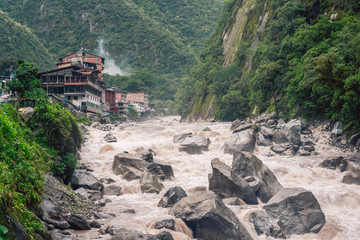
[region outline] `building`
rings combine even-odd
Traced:
[[[128,113],[128,107],[127,94],[123,93],[116,93],[116,102],[118,109],[120,117],[121,116],[126,116]]]
[[[111,88],[107,88],[105,92],[105,100],[108,104],[109,102],[110,112],[110,113],[117,114],[119,113],[118,107],[116,105],[116,95],[117,93],[115,89]]]
[[[42,88],[46,90],[48,95],[55,94],[61,96],[65,101],[69,101],[76,107],[87,112],[102,113],[102,106],[105,102],[105,90],[104,83],[102,79],[102,73],[104,62],[104,58],[81,51],[61,58],[60,59],[60,63],[57,63],[57,68],[45,72],[39,73]]]
[[[131,105],[135,106],[136,109],[139,113],[144,112],[150,110],[149,107],[149,103],[148,94],[144,93],[128,93],[127,96],[127,100]]]

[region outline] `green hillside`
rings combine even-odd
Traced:
[[[203,118],[216,118],[220,120],[233,120],[237,118],[243,118],[266,111],[275,112],[284,118],[300,116],[307,118],[342,120],[347,124],[346,128],[355,130],[360,128],[358,116],[360,109],[360,44],[360,6],[358,0],[350,0],[339,2],[334,0],[322,1],[309,0],[305,1],[295,0],[290,1],[278,0],[229,0],[224,3],[224,8],[216,30],[202,51],[200,62],[183,81],[176,98],[182,117],[192,120]]]
[[[30,0],[26,1],[18,0],[5,0],[0,2],[0,9],[6,12],[17,21],[29,27],[41,40],[50,52],[58,57],[77,51],[81,46],[92,52],[96,50],[99,39],[104,39],[105,48],[122,67],[139,68],[147,68],[160,73],[168,73],[180,75],[186,73],[190,67],[196,63],[196,52],[203,44],[213,29],[220,12],[222,0],[200,1],[181,0],[177,1],[149,1],[112,0],[104,1],[99,0],[59,1],[46,0],[42,1]]]
[[[52,66],[52,64],[48,61],[53,59],[43,45],[36,36],[32,33],[30,29],[14,21],[5,13],[0,10],[0,35],[2,36],[0,39],[0,66],[1,64],[0,74],[5,71],[6,65],[13,63],[16,64],[18,58],[33,62],[39,69],[44,70]]]

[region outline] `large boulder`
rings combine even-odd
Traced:
[[[311,192],[306,190],[302,188],[283,188],[276,194],[270,200],[264,207],[269,217],[273,219],[277,219],[281,221],[289,234],[303,234],[311,232],[318,233],[326,222],[325,217],[317,200]]]
[[[239,125],[235,130],[234,128],[233,133],[237,133],[248,129],[252,128],[252,124],[248,123],[246,123]]]
[[[187,195],[185,191],[180,187],[176,186],[177,187],[172,187],[168,189],[168,190],[164,195],[159,202],[158,206],[164,208],[171,207],[180,201],[182,198],[187,197]]]
[[[334,126],[331,133],[331,137],[334,138],[338,137],[338,136],[342,135],[343,129],[343,125],[342,121],[337,121],[334,125]]]
[[[89,230],[91,229],[89,225],[86,220],[79,216],[75,215],[70,215],[70,216],[67,221],[70,225],[71,229],[78,230]]]
[[[254,190],[258,197],[264,202],[266,202],[279,191],[282,187],[278,181],[276,177],[268,167],[262,163],[262,161],[254,155],[244,152],[240,152],[234,154],[231,172],[231,178],[238,177],[245,178],[250,177],[254,177],[249,181],[251,185],[252,181],[254,186],[259,187]]]
[[[289,130],[296,132],[301,132],[302,128],[303,128],[302,123],[301,121],[297,119],[292,119],[294,120],[290,120],[287,124],[286,122],[284,129],[288,131]]]
[[[105,187],[104,191],[104,195],[112,195],[117,196],[121,195],[121,193],[122,187],[118,185],[114,184],[110,185],[109,185]]]
[[[232,131],[239,127],[240,125],[245,123],[245,122],[238,119],[234,121],[231,126],[230,129]]]
[[[207,151],[210,143],[210,140],[211,139],[200,136],[188,136],[177,143],[180,143],[179,151],[184,151],[188,153],[189,154],[201,154],[203,150],[204,151]]]
[[[344,160],[348,161],[347,162],[347,170],[345,176],[344,176],[342,181],[343,183],[352,184],[356,184],[360,185],[360,154],[359,152],[345,158]]]
[[[94,190],[102,191],[103,187],[104,187],[96,177],[87,171],[81,170],[76,169],[70,179],[71,184],[74,189],[83,188],[87,189]]]
[[[265,212],[261,211],[255,211],[257,212],[252,212],[249,216],[249,222],[251,222],[254,226],[254,228],[258,235],[260,235],[264,234],[267,236],[271,236],[277,238],[285,238],[288,234],[287,230],[286,229],[280,220],[276,221],[277,220],[272,220]]]
[[[111,133],[108,133],[104,138],[104,140],[110,143],[113,142],[117,142],[117,138]]]
[[[172,207],[169,213],[183,220],[193,232],[194,238],[212,240],[224,239],[231,240],[248,240],[253,239],[251,235],[243,224],[239,220],[235,214],[225,205],[217,195],[211,192],[203,192],[186,197],[180,200],[181,201]]]
[[[174,143],[178,143],[185,139],[185,138],[190,137],[193,135],[191,134],[193,133],[190,132],[186,133],[178,134],[173,137],[173,141]]]
[[[122,154],[118,154],[114,157],[114,161],[112,166],[112,170],[114,174],[119,175],[123,175],[123,177],[129,181],[141,178],[143,171],[145,171],[150,164],[150,163],[142,159],[140,155],[136,155],[124,153],[120,153]]]
[[[256,195],[252,188],[243,178],[239,177],[233,180],[231,173],[231,168],[224,163],[222,163],[219,159],[215,158],[211,162],[213,173],[209,175],[209,189],[217,194],[221,197],[238,197],[242,199],[249,204],[256,204],[258,203]]]
[[[286,135],[285,131],[281,130],[277,130],[273,132],[272,139],[274,143],[279,144],[288,142],[289,140]]]
[[[223,146],[224,153],[233,154],[236,152],[245,151],[249,152],[253,152],[253,151],[255,147],[256,138],[254,130],[250,129],[250,130],[243,131],[238,133],[231,139],[225,142]]]
[[[171,165],[164,164],[160,163],[152,163],[147,167],[147,171],[155,175],[161,180],[165,180],[170,179],[175,176],[172,168]]]
[[[70,228],[70,224],[66,221],[65,216],[64,216],[60,207],[56,206],[51,202],[47,200],[43,200],[39,205],[38,210],[38,215],[41,219],[42,220],[48,224],[53,224],[56,228],[61,229],[68,229]]]
[[[344,157],[337,157],[339,158],[331,159],[327,159],[323,161],[320,165],[322,167],[327,168],[333,170],[337,169],[337,168],[342,172],[346,171],[347,167],[347,160],[344,159]]]
[[[140,186],[142,194],[143,193],[156,193],[158,194],[164,187],[164,185],[158,181],[157,177],[154,175],[148,172],[145,172],[140,180],[140,182],[141,186]]]

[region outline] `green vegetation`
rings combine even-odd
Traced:
[[[341,3],[334,1],[325,1],[320,4],[316,1],[302,1],[298,0],[288,1],[277,0],[269,1],[264,8],[264,1],[259,0],[254,3],[254,8],[248,11],[248,22],[238,45],[235,60],[231,63],[224,66],[223,45],[223,34],[229,32],[234,23],[237,10],[242,6],[242,1],[238,0],[226,1],[226,2],[216,30],[207,43],[201,53],[201,62],[193,69],[188,77],[182,80],[182,84],[176,96],[177,104],[182,116],[193,116],[207,108],[201,103],[207,96],[216,95],[216,108],[215,117],[221,120],[231,120],[250,116],[255,108],[258,112],[275,111],[279,116],[286,117],[302,116],[308,118],[342,120],[346,123],[347,129],[355,131],[360,129],[360,123],[358,116],[360,109],[359,87],[360,83],[360,50],[359,46],[360,8],[356,1],[348,1]],[[263,31],[259,29],[265,14],[269,15],[268,20]]]
[[[10,68],[14,71],[17,67],[16,63],[18,58],[33,62],[37,66],[42,70],[46,69],[51,68],[52,64],[53,57],[49,53],[40,41],[37,36],[34,35],[30,29],[16,22],[10,18],[7,14],[0,10],[0,35],[2,36],[0,39],[0,75],[9,75]],[[4,9],[1,5],[0,9]]]

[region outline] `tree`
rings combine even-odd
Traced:
[[[34,93],[35,91],[37,96],[40,90],[36,90],[40,87],[40,80],[36,78],[38,71],[38,69],[31,63],[20,60],[18,61],[19,66],[16,70],[16,77],[12,81],[7,84],[10,90],[17,93],[19,97],[25,97],[25,95],[28,97],[32,96],[33,91]]]

